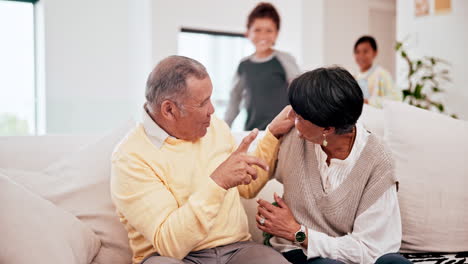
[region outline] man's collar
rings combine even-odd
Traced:
[[[148,112],[146,103],[143,108],[142,119],[144,129],[147,135],[150,140],[157,148],[161,148],[163,145],[165,141],[169,136],[169,134],[165,131],[153,120]]]

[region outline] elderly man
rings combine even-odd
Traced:
[[[266,182],[268,168],[273,166],[278,148],[278,138],[289,131],[294,124],[287,116],[287,109],[278,115],[269,126],[265,135],[252,156],[245,153],[257,134],[256,130],[252,131],[237,148],[228,126],[213,116],[214,109],[210,99],[212,92],[211,80],[202,64],[192,59],[179,56],[171,56],[160,62],[151,73],[147,81],[146,98],[143,114],[143,122],[133,129],[117,147],[112,157],[112,169],[111,192],[120,217],[128,232],[134,263],[230,263],[234,264],[265,263],[288,263],[279,253],[270,248],[250,241],[246,215],[239,196],[253,198]]]

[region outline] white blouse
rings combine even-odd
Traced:
[[[308,259],[318,257],[334,259],[347,263],[356,263],[371,264],[375,262],[377,258],[385,254],[398,252],[400,247],[402,234],[400,213],[396,188],[393,187],[388,190],[370,207],[356,218],[354,223],[353,232],[341,237],[332,237],[320,232],[307,228],[308,232],[308,248],[303,250]],[[330,192],[334,190],[346,179],[360,155],[361,152],[367,142],[369,134],[359,122],[356,126],[356,138],[351,152],[345,160],[331,159],[329,167],[326,163],[327,155],[318,144],[315,147],[323,186],[325,192]],[[291,244],[279,249],[283,252],[299,248]],[[271,240],[272,245],[277,246],[275,236]]]

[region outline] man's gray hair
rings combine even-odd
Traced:
[[[209,76],[204,66],[199,62],[190,58],[182,56],[169,56],[160,62],[153,70],[150,74],[147,81],[145,94],[147,102],[155,111],[159,111],[160,106],[164,100],[172,100],[181,108],[180,99],[187,95],[187,91],[186,80],[191,77],[194,77],[200,80],[204,79]]]

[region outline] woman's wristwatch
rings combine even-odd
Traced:
[[[299,245],[303,243],[307,238],[306,229],[302,224],[299,230],[295,232],[294,237],[295,240],[294,243]]]

